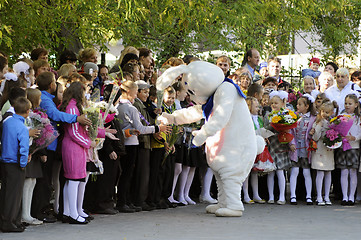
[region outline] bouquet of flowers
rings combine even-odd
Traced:
[[[105,124],[111,121],[115,118],[116,115],[118,115],[118,111],[112,103],[109,107],[108,114],[105,118],[105,114],[107,110],[107,108],[109,104],[104,101],[99,101],[101,102],[95,103],[95,106],[99,107],[100,109],[101,116]]]
[[[41,149],[45,148],[51,144],[59,135],[58,133],[51,124],[46,113],[40,109],[36,109],[29,113],[30,124],[28,124],[33,128],[37,129],[41,131],[38,137],[32,139],[31,145],[29,149],[29,153],[30,155]]]
[[[97,137],[97,134],[98,128],[100,124],[100,108],[96,106],[90,106],[92,107],[85,108],[83,111],[86,115],[88,119],[92,122],[92,125],[88,127],[88,135],[90,139],[94,141]]]
[[[166,143],[167,143],[169,148],[173,147],[176,142],[181,135],[182,137],[181,131],[182,133],[182,128],[180,126],[174,125],[172,127],[172,131],[168,134],[166,135],[165,139],[164,139]],[[162,162],[162,166],[164,164],[166,159],[169,155],[171,151],[172,150],[167,150],[165,154]]]
[[[289,130],[294,128],[297,127],[297,122],[299,118],[299,116],[292,111],[287,109],[282,109],[279,111],[272,111],[269,116],[270,121],[272,126],[275,130],[279,132],[278,138],[281,144],[286,144],[290,142],[293,138],[292,134],[289,133]]]
[[[349,115],[338,115],[338,116],[331,119],[330,122],[329,128],[326,132],[326,134],[324,138],[323,139],[323,143],[329,148],[334,149],[339,147],[343,144],[343,151],[345,151],[351,149],[351,147],[347,139],[345,138],[353,123],[353,117]]]
[[[298,91],[296,92],[292,90],[292,91],[288,93],[288,102],[292,105],[294,109],[297,109],[297,102],[300,97],[302,97],[302,94]]]

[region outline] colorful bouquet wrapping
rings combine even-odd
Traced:
[[[283,144],[288,144],[293,138],[292,134],[289,133],[289,130],[294,128],[297,127],[297,122],[299,118],[299,116],[292,111],[287,109],[282,109],[279,111],[272,111],[269,117],[271,124],[271,125],[275,130],[279,132],[278,138],[280,143]]]
[[[340,147],[342,144],[343,148],[343,152],[344,151],[351,149],[351,146],[348,141],[345,137],[347,136],[348,132],[352,126],[353,122],[353,117],[349,115],[338,115],[338,116],[331,119],[330,122],[329,128],[326,132],[326,134],[324,138],[323,139],[323,143],[329,148],[334,149]]]
[[[102,119],[104,122],[105,123],[111,122],[115,117],[117,114],[118,116],[118,111],[114,105],[112,104],[109,106],[109,104],[104,101],[99,101],[101,102],[95,103],[95,106],[99,107]],[[109,107],[108,114],[106,117],[105,115],[108,105]]]
[[[164,139],[166,143],[167,143],[169,148],[173,147],[176,142],[178,139],[178,138],[182,136],[182,127],[175,125],[172,126],[172,131],[170,133],[166,134],[166,137]],[[165,154],[162,162],[162,166],[165,162],[165,161],[169,155],[171,151],[172,150],[167,150]]]
[[[29,113],[30,124],[29,124],[31,128],[37,129],[41,131],[39,135],[39,137],[33,138],[32,141],[31,145],[29,149],[29,154],[31,155],[35,153],[37,151],[41,149],[45,148],[51,144],[59,135],[58,133],[51,124],[46,113],[40,109],[36,109]]]

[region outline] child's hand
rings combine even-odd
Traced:
[[[29,164],[32,158],[32,155],[30,153],[28,156],[28,162]],[[23,169],[25,169],[24,167]]]
[[[47,156],[45,155],[41,156],[40,157],[41,162],[45,163],[46,161],[47,163]]]
[[[139,130],[135,129],[130,129],[129,132],[131,135],[139,136],[141,134]]]
[[[29,137],[35,137],[35,138],[39,137],[39,136],[41,132],[41,130],[35,129],[29,129]]]
[[[290,149],[293,153],[294,152],[296,151],[296,147],[293,143],[290,147]]]
[[[109,156],[110,159],[115,160],[117,159],[117,155],[114,151],[110,153]]]
[[[357,139],[355,137],[350,134],[351,135],[346,136],[345,138],[349,141],[354,141]]]
[[[172,127],[170,126],[162,125],[157,126],[159,127],[159,131],[162,132],[166,133],[167,134],[171,132],[172,131]]]
[[[312,136],[314,135],[315,131],[315,129],[313,128],[309,131],[309,135]]]
[[[91,147],[94,148],[95,148],[97,144],[96,141],[92,141],[91,143]]]
[[[105,132],[105,136],[112,140],[115,140],[116,141],[120,139],[116,137],[116,136],[109,132]]]
[[[78,122],[83,125],[91,126],[92,124],[91,120],[90,120],[87,118],[86,118],[85,114],[82,115],[77,117],[77,122]]]
[[[115,129],[110,129],[111,126],[107,126],[109,127],[105,128],[105,132],[107,132],[112,134],[116,134],[117,132],[117,130]]]

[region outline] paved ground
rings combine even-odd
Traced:
[[[282,206],[274,205],[247,205],[243,216],[239,218],[221,218],[205,213],[204,209],[206,205],[200,204],[194,206],[179,207],[175,209],[160,210],[130,214],[118,214],[113,216],[95,215],[95,219],[89,225],[72,225],[59,223],[28,227],[24,233],[0,233],[0,239],[6,239],[63,240],[90,240],[94,239],[105,240],[111,239],[122,240],[209,240],[218,239],[222,240],[255,239],[311,239],[360,239],[361,233],[361,206],[345,207],[334,205],[329,207],[309,206],[302,204],[296,206],[286,205]]]

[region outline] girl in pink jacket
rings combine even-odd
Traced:
[[[86,172],[86,166],[87,152],[90,147],[95,145],[88,136],[85,126],[82,126],[78,122],[69,124],[67,122],[64,126],[64,137],[62,143],[62,154],[64,173],[64,177],[67,179],[64,187],[64,212],[63,221],[67,221],[74,224],[87,224],[89,216],[83,211],[82,207],[86,182],[87,173]],[[59,110],[80,116],[82,114],[82,110],[85,103],[85,86],[79,82],[74,82],[64,91],[63,100]],[[104,135],[104,131],[103,129],[99,135]]]

